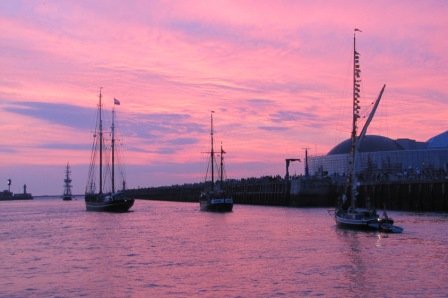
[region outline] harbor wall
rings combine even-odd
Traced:
[[[197,202],[201,192],[203,189],[200,184],[196,185],[180,185],[157,187],[142,188],[134,189],[129,189],[125,192],[130,196],[136,199],[153,200],[168,201],[191,202]]]
[[[448,212],[448,181],[402,181],[400,182],[376,183],[365,184],[360,187],[360,194],[365,203],[369,199],[374,202],[377,208],[383,208],[383,203],[387,209],[396,210],[402,210],[424,212]]]
[[[301,181],[302,187],[298,189],[294,182],[287,181],[279,177],[264,177],[229,181],[223,186],[236,204],[277,206],[310,207],[334,207],[337,203],[337,199],[343,192],[345,187],[344,183],[326,182],[311,180],[305,182]],[[377,181],[370,183],[364,182],[359,188],[359,203],[363,207],[368,203],[380,210],[385,206],[389,210],[395,210],[425,212],[448,212],[448,179],[440,180],[410,181]],[[204,183],[133,189],[126,191],[132,196],[137,199],[191,202],[197,202],[201,192],[208,186]]]

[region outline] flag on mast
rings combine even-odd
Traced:
[[[120,101],[118,99],[114,98],[114,104],[116,105],[120,105]]]

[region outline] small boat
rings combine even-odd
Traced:
[[[211,113],[211,149],[210,154],[211,176],[211,184],[210,188],[202,192],[199,199],[200,207],[200,211],[225,212],[231,212],[233,208],[233,198],[226,193],[223,188],[224,164],[224,159],[223,157],[226,152],[224,150],[221,143],[221,149],[220,156],[221,160],[220,169],[220,183],[215,185],[215,178],[214,174],[215,168],[214,136],[213,127],[213,110]]]
[[[403,230],[403,228],[394,225],[393,219],[388,217],[385,211],[382,216],[379,216],[375,209],[359,208],[349,208],[345,210],[342,208],[336,209],[335,216],[336,222],[339,227],[352,229],[367,230],[378,231],[388,233],[401,233]]]
[[[102,94],[100,88],[97,118],[97,124],[95,129],[93,146],[92,147],[91,162],[89,170],[88,181],[85,194],[86,211],[119,212],[126,212],[134,205],[134,199],[129,197],[125,191],[125,182],[123,179],[123,189],[120,191],[116,191],[115,186],[115,127],[114,123],[115,119],[115,105],[120,105],[120,101],[114,98],[114,107],[112,111],[111,144],[110,187],[110,191],[105,191],[105,185],[102,184],[106,179],[103,175],[104,149],[105,151],[102,117]],[[95,175],[97,153],[99,153],[98,164],[99,171],[98,175]],[[96,188],[95,177],[99,178],[98,187],[99,189],[97,193]]]
[[[64,192],[62,198],[64,201],[68,201],[72,200],[71,185],[72,179],[71,181],[70,174],[71,173],[69,163],[67,163],[65,176],[64,183]]]
[[[393,219],[388,217],[384,210],[383,216],[379,216],[377,212],[374,208],[361,208],[357,207],[358,189],[359,184],[357,171],[358,165],[358,155],[359,148],[376,111],[386,86],[383,86],[377,99],[359,135],[357,133],[357,121],[360,117],[359,113],[360,83],[360,73],[359,54],[356,49],[356,33],[360,29],[355,29],[354,38],[354,53],[353,76],[353,122],[351,137],[351,155],[349,161],[346,190],[339,201],[339,205],[334,212],[335,220],[338,226],[346,228],[378,231],[392,233],[400,233],[404,230],[402,228],[394,225]]]

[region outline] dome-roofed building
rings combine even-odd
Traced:
[[[358,170],[359,173],[373,173],[377,176],[386,175],[394,175],[397,177],[404,177],[411,174],[420,177],[423,175],[437,175],[443,177],[448,174],[448,131],[429,139],[427,142],[420,142],[406,138],[401,138],[394,140],[383,136],[375,135],[366,135],[359,149],[358,159],[359,157]],[[315,156],[309,158],[309,170],[311,174],[320,173],[328,173],[328,175],[344,176],[348,172],[348,168],[351,145],[351,140],[349,139],[340,143],[330,150],[328,154],[323,156]]]
[[[366,135],[363,140],[359,148],[359,152],[371,152],[388,151],[392,151],[403,150],[403,148],[395,141],[389,138],[383,136],[375,135]],[[334,147],[328,154],[329,155],[342,154],[346,154],[350,152],[351,148],[351,139],[347,139]]]
[[[439,148],[448,147],[448,131],[446,131],[442,133],[431,138],[427,141],[427,148]]]

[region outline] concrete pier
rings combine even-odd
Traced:
[[[332,182],[328,184],[321,178],[304,182],[305,186],[296,191],[290,181],[277,177],[264,177],[227,181],[223,188],[233,197],[236,204],[245,204],[275,206],[313,207],[332,207],[336,205],[338,196],[344,191],[345,184]],[[364,207],[367,201],[373,206],[381,210],[385,205],[387,210],[396,210],[426,212],[448,212],[448,179],[431,180],[362,182],[359,188],[359,204]],[[128,190],[129,194],[138,199],[158,200],[192,202],[197,202],[200,195],[206,185],[202,183],[181,185],[135,189]]]

